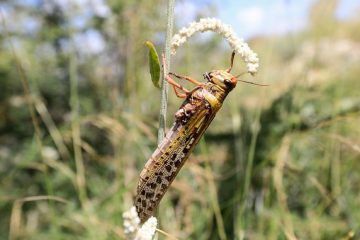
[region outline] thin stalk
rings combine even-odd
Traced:
[[[5,30],[5,34],[12,52],[16,65],[17,70],[20,77],[21,82],[26,99],[26,103],[28,104],[28,108],[30,113],[35,132],[35,138],[38,145],[39,152],[42,149],[41,132],[39,125],[38,118],[37,120],[34,104],[33,97],[30,89],[29,82],[26,75],[25,71],[16,53],[13,45],[9,35],[8,36],[8,31],[4,16],[2,10],[1,13],[1,17],[3,26]]]
[[[77,69],[77,65],[76,56],[72,55],[70,58],[70,101],[72,116],[72,133],[74,153],[75,157],[76,173],[76,180],[78,191],[80,201],[83,207],[86,201],[86,191],[85,172],[82,155],[81,148],[81,138],[79,120],[79,105],[78,86]]]
[[[246,228],[247,221],[246,220],[246,212],[247,198],[249,191],[251,183],[252,172],[253,168],[253,163],[255,155],[256,146],[258,134],[260,129],[259,123],[260,113],[261,115],[261,110],[259,107],[256,112],[255,121],[255,126],[253,126],[252,134],[251,139],[249,151],[247,160],[245,174],[244,187],[242,197],[242,204],[240,210],[240,215],[243,220],[241,224]]]
[[[10,48],[12,52],[15,62],[24,93],[34,129],[34,134],[35,140],[42,162],[45,163],[42,153],[43,145],[41,137],[41,131],[38,119],[36,115],[35,104],[34,97],[30,88],[30,84],[23,66],[16,52],[13,44],[10,38],[9,32],[6,23],[5,17],[1,9],[0,14],[5,34],[4,34],[9,43]],[[49,178],[47,164],[45,164],[44,174],[45,178],[45,183],[47,191],[49,195],[53,195],[53,188],[51,182]]]
[[[206,144],[205,139],[201,139],[200,143],[200,147],[201,151],[205,156],[206,157],[205,168],[206,169],[209,187],[211,205],[212,205],[217,225],[217,229],[219,236],[220,240],[226,240],[227,238],[225,230],[224,220],[222,215],[221,210],[219,203],[217,189],[213,174],[212,173],[209,158],[208,150]]]
[[[168,0],[167,5],[167,27],[166,32],[165,55],[165,68],[167,72],[163,72],[167,75],[170,70],[170,48],[173,32],[174,12],[175,0]],[[161,85],[161,92],[160,107],[159,120],[158,139],[158,143],[160,143],[163,139],[165,134],[166,122],[167,105],[168,97],[168,84],[166,80],[165,82],[165,76],[162,76]]]

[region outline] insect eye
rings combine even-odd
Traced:
[[[234,83],[229,79],[224,79],[224,81],[223,81],[225,85],[229,88],[234,88]]]

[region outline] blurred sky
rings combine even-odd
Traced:
[[[255,0],[251,1],[239,0],[196,0],[192,1],[186,0],[184,1],[178,1],[176,10],[178,23],[182,26],[187,22],[194,20],[199,9],[204,8],[210,4],[215,4],[218,13],[218,17],[224,22],[233,26],[240,37],[249,38],[259,34],[264,34],[282,33],[290,31],[295,31],[300,29],[306,25],[309,9],[316,0]],[[360,0],[341,0],[337,12],[337,17],[342,19],[350,17],[360,12]]]
[[[238,34],[246,38],[259,34],[266,33],[279,33],[296,30],[306,25],[307,17],[310,6],[317,0],[254,0],[250,1],[242,0],[176,0],[176,19],[180,28],[191,21],[196,20],[196,14],[210,5],[216,6],[218,16],[222,21],[233,26],[236,30]],[[86,9],[90,6],[100,15],[105,16],[110,12],[106,5],[106,0],[52,0],[65,8],[70,3],[75,4]],[[336,15],[340,18],[348,18],[360,12],[360,0],[340,0],[340,4]],[[42,0],[21,0],[24,4],[35,5]]]
[[[268,34],[279,34],[291,31],[296,31],[306,26],[308,13],[311,6],[316,0],[255,0],[251,1],[239,0],[177,0],[175,11],[176,14],[175,19],[177,26],[180,28],[196,20],[199,13],[204,13],[208,17],[215,17],[219,18],[225,23],[231,25],[240,37],[247,39],[257,35]],[[110,10],[106,4],[106,0],[51,0],[56,2],[66,10],[70,4],[77,5],[78,13],[71,21],[75,26],[80,28],[86,25],[87,19],[91,16],[90,11],[100,16],[105,17],[110,14]],[[94,53],[101,52],[104,48],[106,43],[99,33],[91,29],[81,34],[78,34],[74,39],[81,51],[82,47],[85,52],[90,52]],[[337,12],[337,18],[344,19],[352,17],[356,14],[360,13],[360,0],[341,0]],[[42,0],[20,0],[22,4],[36,7]],[[31,31],[39,25],[36,22],[28,19],[24,27]],[[215,6],[216,16],[210,16],[202,9],[209,9],[209,6]],[[8,9],[0,1],[0,5],[6,17]],[[11,20],[6,22],[10,24]],[[167,1],[163,0],[164,4]]]

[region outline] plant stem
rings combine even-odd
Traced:
[[[163,72],[167,75],[170,69],[170,46],[173,33],[173,29],[174,13],[175,0],[168,0],[167,9],[167,28],[166,32],[165,55],[165,68],[167,72]],[[167,107],[168,95],[168,84],[166,80],[165,82],[165,76],[166,75],[162,76],[161,85],[161,92],[160,109],[159,120],[158,139],[158,143],[160,143],[163,139],[165,134],[166,120]]]
[[[200,142],[200,148],[202,153],[206,156],[205,167],[207,173],[208,179],[208,185],[210,197],[210,201],[212,205],[216,222],[217,224],[217,230],[220,240],[227,240],[227,238],[225,230],[224,221],[221,210],[218,196],[217,187],[215,181],[214,176],[211,170],[209,155],[209,152],[204,138],[202,138]]]
[[[243,220],[242,223],[246,231],[247,223],[247,213],[246,209],[247,201],[248,196],[251,185],[251,181],[253,168],[253,165],[255,154],[257,140],[260,129],[259,121],[261,114],[261,109],[259,108],[256,110],[254,122],[255,125],[253,126],[251,139],[248,156],[247,155],[247,160],[245,174],[244,187],[242,197],[242,203],[240,209],[240,215]]]
[[[12,41],[11,40],[3,11],[0,8],[0,16],[4,34],[6,40],[8,40],[11,51],[13,55],[18,74],[19,74],[19,78],[21,82],[24,93],[34,129],[34,136],[39,152],[41,160],[45,163],[44,158],[42,154],[43,144],[41,137],[42,134],[39,121],[36,115],[35,102],[35,97],[31,89],[27,75],[19,57],[16,52]],[[49,180],[48,173],[48,168],[46,164],[45,165],[44,173],[45,179],[45,184],[48,195],[53,195],[53,186]]]
[[[72,123],[71,121],[72,129],[72,133],[74,153],[75,157],[76,175],[76,180],[78,191],[80,201],[83,207],[86,201],[87,196],[86,195],[86,190],[85,171],[81,149],[81,138],[79,118],[79,105],[78,86],[77,59],[75,54],[70,56],[70,64],[69,68],[70,74],[70,102],[72,117]]]

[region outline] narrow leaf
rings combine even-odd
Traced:
[[[160,89],[160,64],[159,57],[157,53],[156,49],[153,43],[149,41],[146,41],[145,44],[148,47],[149,51],[149,64],[150,72],[153,84],[155,84],[153,85],[159,89]]]

